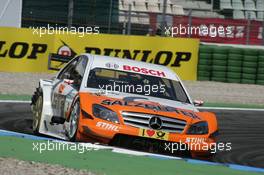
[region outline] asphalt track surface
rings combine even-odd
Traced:
[[[218,152],[211,160],[215,162],[226,163],[230,163],[251,166],[264,168],[264,112],[259,111],[223,110],[209,110],[216,113],[218,120],[220,134],[218,138],[218,142],[225,142],[223,143],[232,142],[232,150],[230,151]],[[30,105],[27,103],[0,103],[0,129],[12,131],[29,134],[32,134],[31,124],[32,122],[32,114],[30,110]]]

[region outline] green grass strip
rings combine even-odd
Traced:
[[[182,160],[171,160],[154,158],[142,156],[137,156],[115,153],[111,152],[111,150],[87,151],[83,153],[79,153],[76,151],[47,151],[40,153],[36,151],[33,151],[33,143],[43,143],[48,141],[38,141],[14,137],[0,136],[0,157],[11,157],[22,160],[42,162],[52,164],[57,164],[76,169],[86,169],[89,171],[100,174],[113,175],[158,175],[172,175],[170,174],[179,175],[215,175],[213,174],[222,175],[258,175],[259,173],[248,172],[231,169],[225,166],[219,165],[192,164]]]
[[[16,100],[27,101],[31,99],[31,96],[29,95],[21,95],[7,94],[1,94],[0,92],[0,100]]]

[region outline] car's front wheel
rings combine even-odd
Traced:
[[[40,87],[38,88],[37,88],[32,97],[32,104],[31,102],[33,114],[32,129],[34,134],[39,134],[39,129],[40,123],[43,107],[43,93]]]
[[[69,123],[68,133],[68,137],[70,141],[76,141],[76,136],[78,131],[78,127],[80,112],[80,104],[78,99],[74,104],[72,108],[72,110],[70,114]]]

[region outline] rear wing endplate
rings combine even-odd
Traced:
[[[50,55],[49,53],[48,64],[48,68],[49,70],[53,70],[57,71],[61,69],[64,65],[64,64],[69,62],[69,61],[74,58],[71,56],[67,56],[56,54],[51,53]]]

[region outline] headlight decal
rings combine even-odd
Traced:
[[[196,135],[203,134],[208,134],[208,123],[204,121],[200,121],[202,122],[199,122],[192,124],[189,128],[187,132],[187,134],[198,134]]]
[[[101,105],[95,104],[93,106],[93,115],[97,118],[98,118],[108,121],[115,123],[119,123],[119,119],[116,112],[113,111]]]

